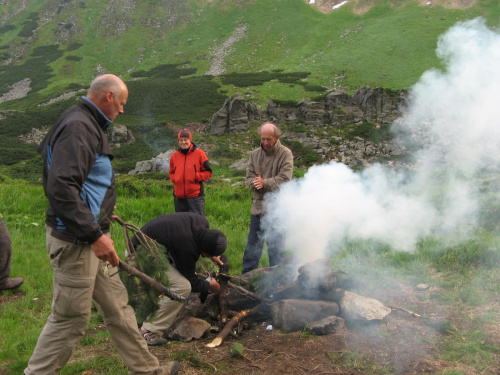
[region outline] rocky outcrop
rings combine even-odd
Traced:
[[[399,107],[406,101],[406,91],[392,91],[379,88],[361,87],[351,97],[345,90],[338,90],[330,92],[323,101],[313,101],[309,99],[305,99],[293,105],[283,104],[270,100],[265,111],[253,103],[247,101],[240,95],[226,99],[221,109],[213,115],[212,119],[208,126],[210,134],[217,135],[247,131],[251,121],[272,121],[278,124],[294,125],[301,124],[318,127],[323,126],[335,126],[340,128],[349,124],[355,124],[370,121],[388,123],[395,121],[400,115]]]
[[[226,99],[221,109],[213,115],[213,116],[208,128],[211,135],[218,135],[243,132],[249,129],[249,121],[259,121],[265,117],[263,111],[256,105],[254,103],[245,101],[241,95],[236,95],[238,96]]]
[[[134,142],[135,138],[130,130],[126,126],[118,124],[113,124],[111,131],[108,132],[108,137],[112,147],[120,147],[127,144]]]
[[[378,88],[362,87],[354,92],[351,97],[343,90],[334,91],[329,93],[324,101],[316,102],[308,99],[298,102],[296,107],[285,106],[270,100],[265,113],[270,120],[279,124],[286,124],[290,125],[303,124],[310,126],[331,126],[342,127],[349,124],[353,124],[371,121],[388,123],[396,120],[400,115],[399,107],[403,104],[406,98],[406,92],[395,92]]]
[[[305,99],[295,104],[285,104],[269,100],[266,110],[262,110],[254,103],[245,101],[241,95],[226,100],[222,108],[215,114],[207,128],[211,134],[216,135],[241,132],[248,130],[250,121],[271,121],[279,125],[307,125],[307,132],[287,132],[282,135],[282,140],[296,141],[320,155],[324,161],[338,161],[353,167],[367,166],[373,161],[385,156],[398,156],[403,154],[407,151],[394,140],[377,142],[359,137],[349,140],[339,136],[329,135],[325,128],[334,127],[341,129],[347,126],[360,125],[369,122],[373,123],[374,128],[380,128],[382,124],[393,124],[401,117],[400,107],[404,105],[407,97],[406,91],[394,91],[378,88],[362,87],[354,92],[352,96],[343,90],[332,91],[321,101],[313,101],[309,99]],[[244,169],[244,165],[235,163],[231,169]]]

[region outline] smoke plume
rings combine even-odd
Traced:
[[[412,251],[420,239],[430,236],[458,239],[467,235],[477,222],[480,198],[477,180],[478,173],[497,166],[500,141],[500,100],[497,95],[500,78],[500,35],[487,27],[482,18],[456,24],[439,38],[437,52],[444,68],[428,70],[411,89],[407,106],[402,109],[403,115],[392,127],[401,143],[411,152],[414,159],[410,168],[396,170],[376,164],[358,173],[338,162],[311,167],[303,178],[284,185],[279,192],[269,195],[267,200],[268,210],[265,223],[272,232],[285,234],[286,248],[306,262],[325,256],[326,252],[338,249],[345,240],[373,240],[390,245],[396,250]]]

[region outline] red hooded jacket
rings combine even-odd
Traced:
[[[185,153],[180,149],[172,154],[170,161],[169,177],[174,185],[174,195],[178,198],[192,198],[204,195],[203,182],[211,178],[212,172],[207,156],[203,150],[197,148],[195,144],[191,143],[190,147]]]

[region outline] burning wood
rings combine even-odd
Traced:
[[[219,346],[222,344],[226,337],[230,334],[234,336],[237,335],[233,331],[234,328],[237,327],[239,332],[242,332],[239,328],[241,321],[246,318],[255,315],[263,306],[263,304],[260,304],[253,308],[254,309],[242,311],[232,318],[225,326],[214,340],[210,343],[205,346],[212,348]]]

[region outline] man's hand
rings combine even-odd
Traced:
[[[219,284],[216,280],[212,279],[208,282],[210,283],[209,289],[209,293],[219,293],[220,289],[220,285]]]
[[[213,263],[217,265],[222,265],[220,266],[224,265],[223,261],[220,258],[220,256],[212,256],[208,257],[213,261]]]
[[[258,190],[262,189],[264,187],[264,183],[265,183],[263,178],[258,174],[256,174],[256,176],[253,182],[254,187]]]
[[[98,240],[91,244],[91,248],[98,259],[109,262],[113,266],[115,267],[119,265],[119,258],[115,250],[113,240],[105,235],[102,235]]]

